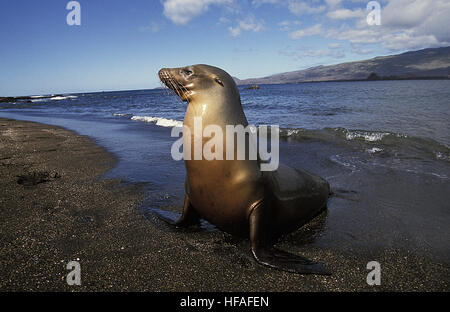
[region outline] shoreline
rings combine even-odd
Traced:
[[[0,242],[0,291],[260,291],[440,291],[449,291],[449,267],[411,253],[392,249],[376,251],[343,252],[307,244],[297,246],[292,236],[313,236],[326,216],[322,216],[292,235],[281,240],[279,246],[314,260],[321,261],[333,272],[332,276],[304,276],[277,271],[256,264],[249,251],[248,240],[241,240],[219,231],[191,230],[172,230],[149,213],[145,216],[141,213],[140,204],[152,206],[145,201],[144,185],[119,180],[102,178],[117,162],[116,158],[89,138],[59,127],[24,121],[0,118]],[[382,285],[377,287],[366,285],[367,263],[373,259],[382,263]],[[65,280],[67,274],[66,263],[79,259],[81,267],[81,286],[68,286]],[[180,211],[182,207],[173,207],[173,211]]]

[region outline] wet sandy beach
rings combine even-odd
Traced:
[[[320,236],[326,214],[321,215],[310,224],[280,241],[279,247],[325,263],[334,274],[330,276],[303,276],[273,270],[256,264],[250,253],[248,240],[241,240],[216,230],[194,229],[179,231],[171,229],[161,222],[148,210],[145,216],[139,206],[145,201],[145,185],[116,179],[105,179],[101,177],[116,164],[116,158],[89,138],[61,128],[28,122],[0,118],[0,291],[449,291],[450,270],[448,266],[423,255],[395,248],[361,249],[353,251],[351,247],[338,249],[310,243],[316,236]],[[65,280],[67,262],[80,261],[82,286],[68,286]],[[368,261],[381,262],[382,277],[380,286],[369,286],[366,282]],[[172,211],[180,211],[181,207],[172,207]]]

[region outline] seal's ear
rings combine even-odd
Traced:
[[[223,87],[224,87],[224,85],[220,78],[219,77],[215,77],[214,80]]]

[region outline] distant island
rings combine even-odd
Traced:
[[[396,55],[376,57],[368,60],[343,63],[335,65],[325,66],[318,66],[307,69],[277,74],[260,78],[254,78],[241,80],[233,76],[235,82],[239,85],[283,84],[288,83],[313,82],[335,81],[388,80],[434,79],[449,79],[450,75],[450,47],[445,47],[441,48],[431,48],[415,51],[411,51]]]
[[[24,102],[31,103],[33,99],[48,99],[56,97],[60,97],[64,96],[61,94],[55,94],[57,95],[53,95],[35,96],[27,96],[7,97],[0,97],[0,103],[8,103],[12,102],[13,103],[19,101]]]

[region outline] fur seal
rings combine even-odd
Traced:
[[[196,224],[203,218],[220,229],[231,234],[250,238],[252,254],[258,263],[284,271],[305,274],[330,274],[323,264],[274,248],[273,245],[280,236],[293,231],[311,220],[326,208],[330,190],[328,182],[317,176],[304,170],[294,169],[281,164],[276,171],[260,171],[260,160],[246,160],[185,160],[187,175],[185,185],[186,192],[183,211],[180,219],[175,221],[161,215],[159,217],[177,227],[185,227]],[[241,125],[246,127],[248,123],[241,104],[239,91],[232,77],[220,68],[202,64],[178,68],[163,68],[158,73],[160,80],[179,97],[188,104],[183,125],[194,128],[194,117],[201,117],[203,126],[218,125],[225,131],[225,125]],[[183,134],[183,144],[191,144],[194,139],[193,135]]]

